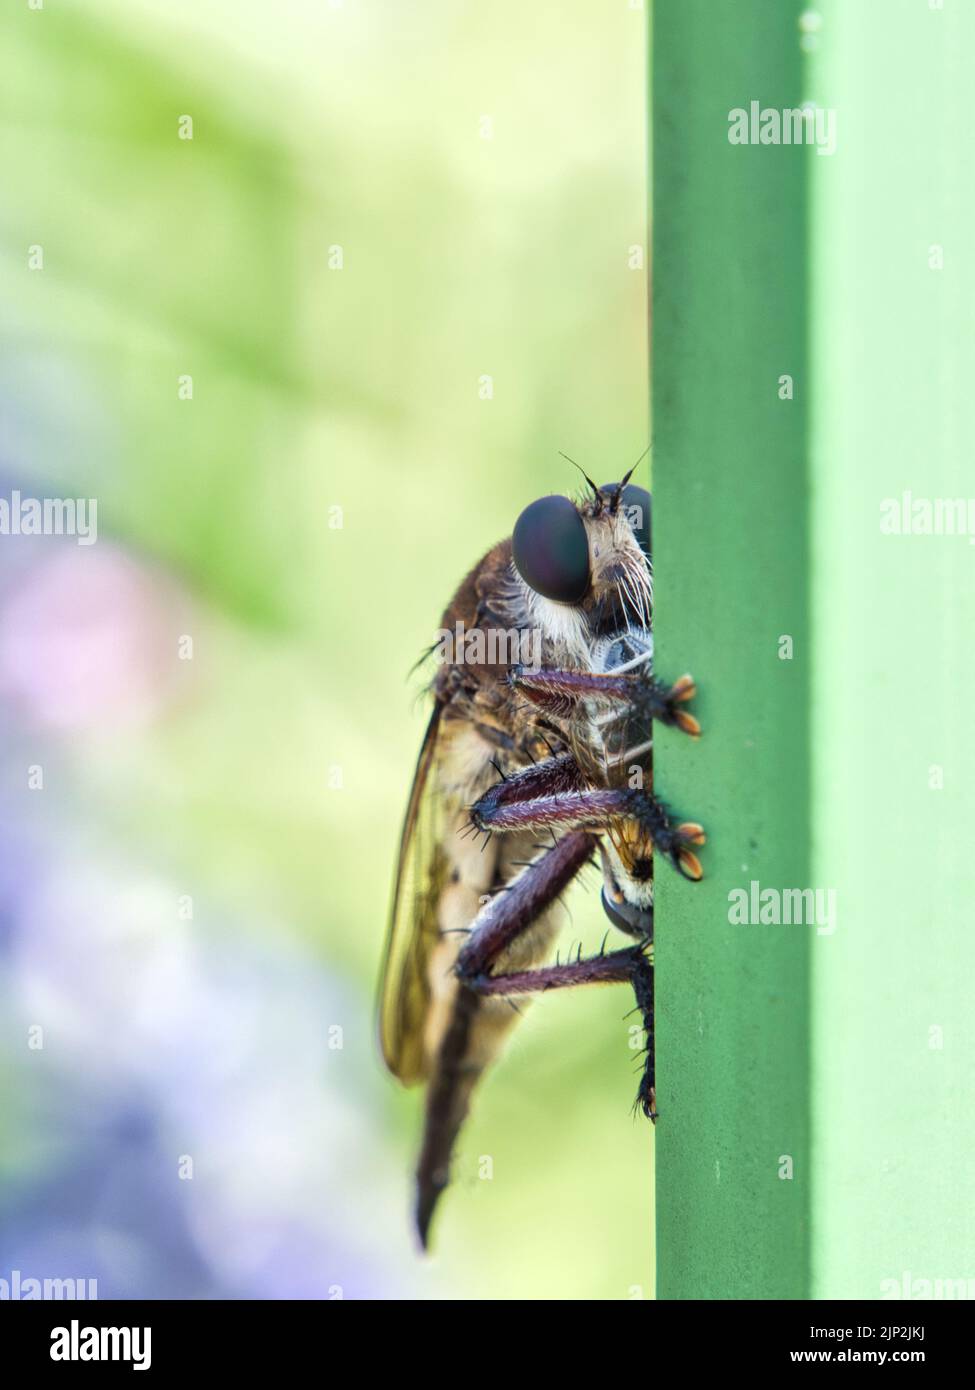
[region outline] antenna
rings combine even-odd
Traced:
[[[600,490],[588,476],[578,463],[560,450],[560,455],[578,469],[591,489],[597,501],[600,496]]]

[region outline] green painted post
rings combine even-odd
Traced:
[[[975,1027],[973,1023],[975,860],[975,465],[975,336],[975,194],[970,171],[969,66],[975,46],[975,9],[951,2],[829,0],[799,21],[800,6],[658,0],[654,29],[654,456],[657,665],[662,672],[695,671],[706,734],[697,748],[661,733],[656,757],[660,790],[710,831],[705,882],[696,888],[662,875],[657,898],[658,1053],[657,1208],[658,1297],[967,1298],[975,1284]],[[728,145],[727,112],[736,107],[794,108],[807,98],[831,115],[834,149],[822,158],[813,149]],[[731,925],[728,892],[755,880],[764,888],[813,888],[829,915],[815,926]]]
[[[705,823],[705,881],[693,886],[662,870],[658,875],[657,996],[658,1124],[656,1130],[657,1295],[661,1298],[806,1297],[809,1293],[809,928],[729,923],[729,892],[743,887],[800,888],[810,884],[810,691],[807,415],[806,189],[812,149],[729,143],[729,112],[758,100],[763,107],[794,108],[802,102],[799,5],[758,0],[656,0],[653,38],[653,436],[656,665],[662,675],[695,674],[704,734],[698,745],[662,730],[656,752],[656,789],[685,816]]]

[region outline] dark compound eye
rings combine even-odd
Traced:
[[[512,540],[513,557],[516,568],[529,587],[542,596],[565,603],[577,602],[584,596],[589,584],[589,548],[584,522],[572,502],[564,496],[552,495],[537,500],[524,509],[515,524]]]
[[[636,484],[628,484],[623,490],[620,504],[628,519],[639,543],[647,556],[651,556],[651,518],[652,504],[650,492]],[[613,491],[617,484],[607,484],[601,491]]]

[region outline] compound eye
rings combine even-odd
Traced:
[[[651,514],[652,504],[650,491],[635,484],[628,484],[622,491],[620,505],[630,523],[637,540],[647,557],[651,557]],[[615,488],[616,484],[609,484],[602,491],[607,491]]]
[[[536,500],[523,510],[515,525],[512,538],[513,559],[519,573],[529,587],[542,596],[562,603],[575,603],[583,597],[589,585],[589,549],[585,525],[575,506],[565,496],[553,495]]]

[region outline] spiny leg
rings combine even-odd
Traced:
[[[587,862],[591,860],[597,844],[596,836],[575,829],[541,852],[510,884],[490,898],[478,913],[455,967],[461,983],[453,1009],[452,1017],[441,1044],[427,1094],[424,1137],[416,1173],[417,1187],[416,1222],[422,1244],[427,1246],[430,1225],[438,1199],[448,1182],[451,1153],[481,1067],[472,1061],[470,1043],[480,1001],[478,993],[467,987],[467,977],[481,974],[550,908]]]
[[[557,900],[586,863],[590,861],[598,844],[597,837],[580,829],[573,829],[527,865],[511,884],[491,898],[478,915],[468,938],[459,954],[456,970],[462,980],[482,973]]]
[[[639,705],[646,718],[680,729],[692,737],[697,737],[701,731],[699,721],[683,706],[696,696],[696,685],[691,675],[685,675],[669,686],[646,672],[637,671],[620,674],[567,670],[530,670],[515,666],[510,677],[512,686],[524,694],[534,705],[557,717],[569,717],[581,699],[598,699],[612,705]]]
[[[481,831],[589,827],[600,831],[614,821],[629,818],[636,820],[652,839],[655,848],[665,855],[684,877],[696,881],[704,875],[693,848],[704,843],[704,831],[698,823],[688,822],[675,825],[667,807],[650,792],[635,788],[606,788],[556,791],[522,799],[504,790],[511,785],[503,782],[485,794],[471,809],[472,824]]]
[[[459,972],[468,989],[485,996],[509,996],[584,985],[629,982],[633,988],[646,1035],[645,1062],[636,1102],[650,1120],[656,1121],[654,1043],[654,989],[653,966],[642,945],[551,966],[494,975],[485,972],[473,974]]]
[[[503,829],[508,827],[488,825],[498,808],[536,801],[540,797],[558,796],[567,792],[583,790],[584,782],[580,770],[572,754],[561,754],[506,775],[501,773],[498,782],[479,798],[471,809],[472,822],[479,831],[491,828]]]

